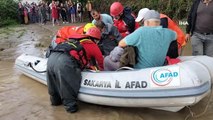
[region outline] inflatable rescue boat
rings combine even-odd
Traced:
[[[197,103],[211,92],[211,85],[213,78],[213,58],[206,56],[184,56],[182,57],[178,57],[182,60],[179,64],[157,67],[150,68],[144,69],[135,69],[112,71],[104,71],[96,72],[86,71],[82,72],[82,76],[81,87],[79,91],[78,99],[82,101],[95,104],[104,105],[126,107],[147,107],[155,109],[159,109],[176,112],[183,108]],[[23,54],[17,58],[15,62],[15,67],[27,76],[42,83],[43,84],[47,85],[46,78],[46,71],[47,59],[33,56],[25,54]]]

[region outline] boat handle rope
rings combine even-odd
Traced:
[[[29,62],[27,66],[31,67],[35,72],[40,73],[45,73],[46,71],[47,70],[41,71],[39,71],[34,68],[31,62]]]
[[[122,67],[118,69],[115,71],[127,70],[134,70],[134,68],[128,67]]]
[[[189,113],[185,118],[184,120],[189,120],[187,119],[194,118],[192,119],[197,118],[198,118],[204,115],[207,111],[211,102],[212,102],[212,98],[213,86],[211,86],[211,90],[209,94],[209,96],[207,100],[207,102],[204,109],[201,113],[197,114],[196,114],[192,111],[191,106],[185,106],[188,108],[189,112]]]

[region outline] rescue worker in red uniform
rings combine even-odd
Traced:
[[[135,17],[132,13],[131,8],[127,7],[124,8],[122,4],[119,2],[115,2],[111,5],[110,10],[111,17],[112,15],[114,19],[114,26],[116,26],[121,34],[122,36],[123,37],[124,37],[131,33],[140,26],[139,25],[139,24],[135,22]]]
[[[66,26],[59,29],[54,39],[52,40],[51,45],[50,47],[55,48],[57,45],[66,41],[70,38],[74,38],[79,40],[82,45],[86,47],[87,55],[88,60],[90,64],[91,65],[87,66],[89,69],[96,70],[103,70],[103,60],[102,53],[98,52],[100,51],[99,48],[95,47],[97,46],[95,42],[94,44],[95,41],[92,41],[88,39],[90,35],[96,36],[94,37],[100,39],[101,36],[98,36],[102,34],[99,34],[93,35],[94,32],[87,32],[90,28],[95,27],[95,25],[91,23],[87,23],[86,25],[82,26]],[[95,32],[96,33],[99,31]],[[88,48],[89,46],[89,50]],[[97,62],[97,66],[96,64]],[[92,52],[93,51],[95,52]]]
[[[82,55],[87,54],[87,57],[93,56],[96,57],[102,57],[101,52],[97,45],[92,41],[96,41],[100,39],[101,35],[101,33],[99,29],[95,27],[91,27],[86,33],[88,37],[88,39],[81,42],[82,46],[86,49],[81,49],[81,50],[78,55],[76,50],[74,50],[70,48],[76,45],[73,45],[68,41],[63,42],[57,45],[52,51],[49,56],[47,63],[47,78],[48,92],[50,96],[50,101],[53,106],[57,106],[63,104],[67,112],[73,113],[77,111],[78,109],[77,102],[77,98],[80,87],[81,79],[82,79],[81,72],[88,64],[86,63],[88,63],[85,57],[80,57],[80,54]],[[102,68],[103,64],[103,58],[99,58],[100,63],[100,68]],[[90,49],[93,48],[93,50],[88,51],[84,51]],[[78,48],[76,48],[76,49],[80,48],[80,44]]]
[[[88,63],[87,68],[94,70],[101,70],[105,69],[103,67],[103,57],[102,53],[100,49],[96,43],[97,42],[101,39],[101,31],[96,27],[91,27],[93,28],[89,28],[85,35],[87,35],[90,37],[80,40],[81,45],[83,46],[86,52]],[[96,64],[97,62],[97,66]]]

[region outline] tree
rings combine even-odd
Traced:
[[[7,23],[15,20],[17,20],[17,16],[18,2],[13,0],[0,0],[0,27],[6,24],[9,24]]]

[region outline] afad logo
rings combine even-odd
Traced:
[[[172,71],[168,69],[158,69],[160,70],[153,71],[151,75],[151,79],[153,83],[157,86],[166,86],[170,84],[173,80],[173,79],[178,77],[179,75],[179,73],[177,72]]]

